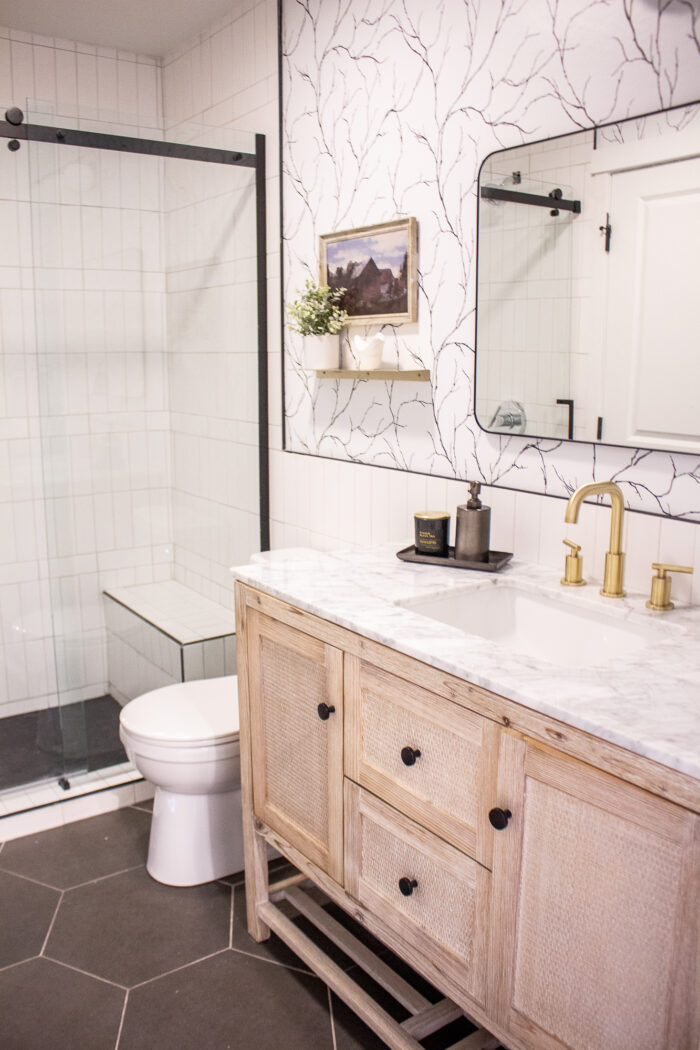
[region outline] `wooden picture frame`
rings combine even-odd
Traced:
[[[347,325],[387,323],[413,323],[417,321],[417,219],[410,217],[385,223],[322,235],[319,239],[320,284],[347,288],[342,304],[348,313]]]

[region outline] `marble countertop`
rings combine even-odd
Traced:
[[[636,594],[614,600],[601,597],[596,587],[562,588],[554,572],[514,561],[498,574],[402,562],[396,558],[396,545],[387,545],[360,552],[324,553],[303,549],[267,553],[260,561],[231,570],[235,578],[298,607],[514,701],[692,776],[700,776],[700,609],[677,607],[672,613],[655,613],[644,609],[645,596]],[[562,666],[529,656],[486,638],[468,634],[397,604],[452,592],[497,587],[507,583],[558,604],[563,615],[567,606],[615,622],[653,626],[652,644],[646,643],[630,656],[599,665]]]

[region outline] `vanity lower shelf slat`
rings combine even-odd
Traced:
[[[419,1041],[465,1015],[461,1008],[446,997],[432,1004],[406,982],[371,950],[338,923],[298,885],[288,885],[280,890],[274,884],[270,886],[270,899],[257,905],[258,917],[274,932],[393,1050],[423,1050]],[[399,1023],[384,1009],[294,923],[277,905],[284,899],[359,965],[365,972],[408,1010],[412,1016]],[[474,1032],[452,1044],[451,1050],[491,1050],[499,1045],[498,1039],[481,1027]]]

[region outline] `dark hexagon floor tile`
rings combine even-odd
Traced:
[[[39,954],[53,918],[60,895],[58,891],[39,885],[17,876],[0,871],[0,967],[19,962]]]
[[[0,972],[0,1045],[6,1050],[38,1050],[45,1047],[54,1050],[114,1050],[120,1023],[125,993],[120,989],[42,958],[36,958]]]
[[[319,979],[232,952],[225,952],[130,991],[118,1050],[230,1050],[332,1050],[333,1044],[326,986]]]
[[[48,957],[62,961],[93,974],[129,987],[228,947],[232,889],[217,882],[194,887],[178,888],[162,885],[151,878],[143,867],[65,892],[45,952]]]
[[[129,808],[119,810],[7,842],[0,854],[0,869],[24,875],[60,889],[65,889],[145,863],[146,859],[151,818],[148,813]]]

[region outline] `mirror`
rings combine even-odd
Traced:
[[[685,452],[700,452],[700,327],[697,310],[700,299],[700,107],[698,103],[493,153],[482,164],[479,178],[475,408],[478,424],[486,431]]]

